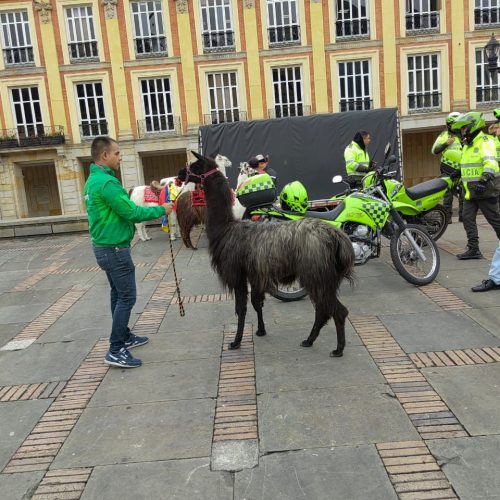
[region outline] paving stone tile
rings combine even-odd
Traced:
[[[261,457],[258,468],[235,473],[235,499],[255,500],[260,499],[282,499],[293,500],[304,499],[355,500],[370,499],[388,500],[397,498],[374,446],[367,445],[354,447],[336,447],[325,449],[312,449],[279,453]]]
[[[427,441],[427,445],[437,460],[460,499],[491,499],[498,498],[500,490],[500,476],[498,472],[500,468],[500,456],[498,452],[500,445],[500,436],[482,436],[478,437],[472,437],[449,439],[443,439]]]
[[[482,327],[487,330],[493,335],[499,339],[500,339],[500,306],[496,307],[483,308],[467,309],[462,312],[472,319],[478,324]]]
[[[293,449],[362,444],[390,441],[418,439],[418,434],[398,402],[388,394],[388,388],[383,385],[358,386],[277,393],[264,393],[258,397],[259,430],[261,450],[266,452]]]
[[[500,434],[500,420],[498,416],[500,412],[500,363],[478,365],[435,368],[426,368],[421,370],[436,391],[466,429],[472,435]]]
[[[394,338],[407,353],[414,352],[442,351],[452,349],[462,349],[472,347],[495,346],[499,345],[499,340],[488,331],[482,328],[474,321],[461,311],[439,311],[416,315],[401,314],[395,315],[383,315],[379,317]]]
[[[51,400],[38,400],[34,401],[21,401],[0,403],[0,423],[1,428],[0,437],[0,470],[2,470],[14,454],[40,418],[50,405]]]
[[[3,321],[0,325],[0,348],[6,344],[25,327],[27,323],[10,323],[4,324]]]
[[[4,306],[0,306],[0,316],[2,324],[8,324],[17,323],[30,322],[40,315],[45,310],[48,308],[49,304],[39,303],[37,304],[21,304]]]
[[[143,464],[131,464],[100,466],[95,468],[83,494],[82,500],[107,499],[115,498],[116,490],[120,490],[120,498],[134,500],[145,497],[152,498],[169,498],[197,500],[233,500],[233,488],[231,475],[227,472],[210,472],[210,462],[208,458],[160,462]]]
[[[179,361],[173,361],[149,363],[140,370],[110,370],[101,384],[90,402],[90,406],[101,406],[140,403],[171,400],[216,397],[219,368],[219,358],[214,358]],[[140,357],[144,362],[147,358],[140,353]],[[139,356],[138,352],[133,354]]]
[[[0,307],[17,305],[22,304],[40,304],[51,305],[55,302],[69,290],[72,287],[70,286],[60,288],[51,290],[42,290],[29,289],[24,291],[14,292],[10,292],[0,295]]]
[[[53,463],[52,468],[80,467],[111,464],[208,457],[211,449],[212,430],[215,402],[209,399],[198,400],[161,402],[135,405],[87,408],[84,412]]]
[[[0,497],[3,500],[18,500],[31,498],[32,494],[45,473],[41,472],[18,473],[14,474],[0,474]]]

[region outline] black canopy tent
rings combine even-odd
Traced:
[[[399,125],[397,107],[373,110],[265,120],[245,121],[202,126],[199,133],[200,153],[207,155],[219,153],[229,158],[234,167],[226,171],[232,187],[236,184],[239,164],[260,153],[270,155],[270,166],[278,173],[278,187],[280,188],[290,181],[299,180],[306,186],[310,199],[330,197],[340,189],[331,184],[332,177],[337,174],[345,175],[345,167],[343,153],[357,131],[366,129],[371,135],[372,141],[368,149],[371,158],[378,162],[382,161],[385,146],[389,141],[392,145],[392,153],[399,159],[398,129]]]

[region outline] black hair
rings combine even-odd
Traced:
[[[105,136],[99,136],[94,138],[91,145],[91,155],[93,160],[95,161],[99,160],[104,151],[109,151],[109,149],[113,143],[118,144],[115,140]]]
[[[363,140],[366,137],[370,135],[370,133],[366,131],[362,130],[357,132],[356,133],[353,138],[353,142],[354,142],[359,145],[361,149],[365,150],[366,147]]]

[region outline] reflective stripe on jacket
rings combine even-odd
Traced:
[[[461,165],[461,179],[464,185],[465,199],[468,200],[478,198],[475,192],[474,185],[477,184],[485,173],[491,173],[494,177],[494,181],[488,183],[486,192],[479,197],[482,198],[489,198],[497,195],[500,182],[500,174],[499,165],[496,159],[496,149],[494,140],[489,136],[481,132],[473,139],[472,145],[464,145],[462,154]]]
[[[437,147],[444,145],[448,140],[451,136],[453,139],[453,143],[449,145],[442,151],[441,162],[445,164],[450,166],[455,169],[459,169],[461,160],[462,152],[462,146],[460,141],[458,137],[450,134],[446,129],[438,136],[432,148],[432,154],[439,154],[435,152]]]
[[[357,143],[353,141],[347,147],[344,152],[344,157],[346,165],[346,171],[348,175],[352,175],[361,176],[365,175],[368,169],[370,161],[368,153],[360,147]],[[362,170],[358,170],[360,166]]]

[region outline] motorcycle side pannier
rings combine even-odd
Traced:
[[[276,199],[276,188],[272,179],[268,174],[260,174],[251,177],[240,186],[236,193],[236,196],[240,203],[245,207],[250,207],[264,205],[273,203]]]

